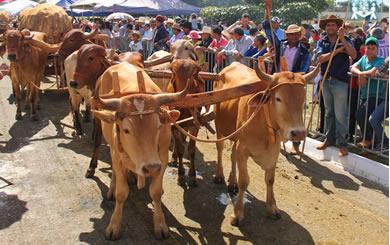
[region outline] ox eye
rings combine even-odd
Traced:
[[[187,46],[186,48],[185,46],[185,50],[188,50]]]
[[[124,129],[124,133],[127,134],[131,133],[130,132],[128,129]]]
[[[277,102],[281,102],[281,99],[277,97],[276,100]]]
[[[93,61],[94,59],[94,57],[89,57],[88,59],[89,61]]]

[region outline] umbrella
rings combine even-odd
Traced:
[[[129,14],[125,13],[117,12],[119,13],[114,13],[109,15],[106,19],[107,21],[116,20],[121,19],[119,20],[126,19],[132,21],[134,21],[134,17]]]

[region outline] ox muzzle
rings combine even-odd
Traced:
[[[158,176],[161,172],[161,167],[163,166],[159,163],[154,163],[156,164],[149,164],[142,167],[142,173],[143,173],[145,177],[154,177]]]
[[[306,129],[304,128],[301,128],[297,129],[293,129],[289,131],[289,137],[288,137],[291,141],[296,142],[300,142],[298,141],[304,140],[304,139],[306,136]]]

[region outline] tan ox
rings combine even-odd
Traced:
[[[252,158],[265,172],[265,179],[267,190],[266,207],[272,218],[280,218],[280,213],[276,205],[273,188],[275,169],[280,150],[280,141],[299,141],[305,138],[305,129],[302,118],[305,95],[305,84],[316,76],[319,69],[305,75],[296,74],[289,72],[278,73],[272,76],[265,74],[256,67],[256,72],[244,65],[236,62],[223,70],[220,74],[223,83],[222,88],[228,88],[260,80],[269,83],[270,93],[267,101],[249,124],[234,138],[231,156],[232,168],[229,178],[229,190],[234,189],[236,182],[235,166],[237,162],[239,172],[238,185],[239,192],[232,217],[231,225],[241,225],[244,218],[244,194],[249,183],[247,164],[248,156]],[[229,135],[247,121],[255,109],[263,95],[262,91],[254,96],[249,95],[215,105],[216,118],[215,123],[218,138]],[[218,152],[218,161],[215,182],[224,182],[222,163],[223,142],[218,142],[217,146]]]
[[[172,53],[174,59],[185,59],[190,58],[194,60],[196,60],[196,55],[194,49],[194,47],[190,40],[177,40],[171,48],[171,55]],[[164,78],[153,78],[153,80],[159,87],[163,92],[167,91],[167,88],[170,81],[170,79]],[[154,53],[146,60],[150,61],[154,60],[170,55],[170,53],[169,53],[165,51],[158,51]],[[151,67],[151,69],[160,70],[169,70],[170,68],[170,62],[167,62],[162,64]]]
[[[120,92],[124,93],[138,90],[137,76],[143,76],[146,92],[161,92],[148,75],[140,68],[127,63],[122,63],[109,68],[99,77],[92,105],[103,110],[94,111],[94,116],[102,121],[102,128],[104,137],[110,146],[113,174],[110,189],[107,195],[109,199],[115,194],[116,206],[109,225],[106,231],[106,238],[114,240],[119,239],[123,205],[128,196],[129,190],[127,179],[129,170],[142,178],[151,176],[152,180],[149,191],[154,205],[154,230],[156,238],[160,239],[168,236],[168,228],[161,208],[162,184],[164,173],[168,163],[168,152],[171,135],[170,119],[176,120],[180,114],[177,110],[169,111],[160,106],[181,99],[188,92],[188,86],[181,93],[150,95],[152,94],[134,94],[125,96],[119,99],[100,99],[100,95],[114,93],[113,88],[114,73],[117,73],[120,86]]]

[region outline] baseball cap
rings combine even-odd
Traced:
[[[377,38],[373,37],[369,37],[371,38],[366,39],[365,45],[367,46],[369,43],[373,43],[377,46],[379,47],[379,44]]]
[[[280,23],[280,18],[275,16],[275,17],[272,18],[271,21],[274,22]]]

